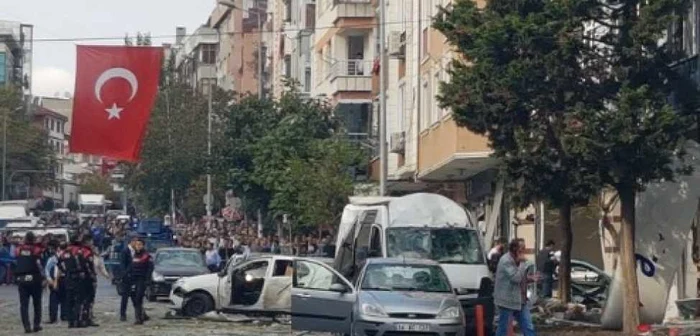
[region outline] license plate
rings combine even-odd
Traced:
[[[400,324],[396,324],[395,326],[396,330],[401,331],[417,331],[421,332],[430,330],[430,326],[426,324],[414,324],[402,323]]]
[[[28,282],[33,281],[33,275],[26,275],[22,278],[24,278],[24,281]]]

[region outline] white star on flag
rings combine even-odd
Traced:
[[[108,109],[105,109],[105,111],[107,111],[109,115],[108,118],[108,120],[115,119],[120,119],[120,111],[121,113],[124,109],[117,106],[116,103],[113,103],[112,107]]]

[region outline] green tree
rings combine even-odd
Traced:
[[[242,199],[244,208],[249,214],[258,209],[268,213],[268,219],[287,213],[298,224],[312,227],[330,223],[346,203],[348,195],[352,194],[352,177],[349,170],[361,160],[360,150],[343,137],[342,126],[334,117],[332,107],[322,100],[303,99],[295,87],[291,86],[278,100],[262,100],[246,95],[230,107],[222,118],[224,124],[220,140],[218,169],[227,177],[229,187]]]
[[[612,4],[595,0],[550,1],[540,0],[490,0],[482,10],[469,0],[457,3],[436,25],[471,63],[455,61],[451,82],[443,86],[441,100],[444,106],[453,108],[457,122],[479,133],[488,135],[497,156],[503,159],[508,176],[520,179],[523,199],[540,198],[548,200],[556,207],[584,202],[588,193],[603,185],[613,186],[618,192],[622,207],[621,252],[620,259],[625,287],[624,333],[632,334],[639,322],[638,310],[639,304],[634,252],[635,194],[651,181],[673,178],[689,171],[673,169],[674,158],[683,158],[682,144],[695,126],[692,120],[697,110],[697,89],[686,77],[680,75],[668,66],[681,55],[661,41],[671,23],[680,20],[689,3],[685,0],[646,1],[622,0]],[[599,29],[592,34],[583,30],[587,23],[596,23]]]
[[[129,46],[150,46],[152,45],[151,34],[149,33],[145,33],[138,32],[136,36],[136,41],[131,37],[130,37],[128,33],[125,36],[124,41],[124,45]]]
[[[22,171],[51,171],[55,163],[54,149],[49,146],[47,131],[33,125],[31,117],[27,115],[21,93],[17,88],[0,87],[0,125],[7,119],[7,164],[6,168],[7,178],[12,174],[14,178],[22,178]],[[52,185],[53,180],[49,174],[39,174],[33,173],[26,176],[32,186],[45,187]],[[4,144],[0,143],[0,148]],[[9,186],[11,181],[7,181]]]
[[[589,110],[598,110],[602,108],[590,70],[580,62],[584,42],[574,33],[583,26],[584,17],[569,14],[563,2],[542,0],[515,1],[489,0],[484,8],[479,8],[474,1],[459,1],[436,20],[435,25],[469,62],[455,59],[450,70],[451,80],[441,85],[441,92],[438,98],[442,106],[450,108],[458,125],[488,137],[495,154],[501,161],[505,176],[512,184],[517,204],[523,206],[542,200],[559,210],[559,223],[562,230],[562,254],[560,268],[560,297],[567,303],[570,298],[570,258],[573,241],[571,223],[572,208],[587,204],[600,188],[595,161],[586,155],[584,139],[579,136],[581,114]]]
[[[685,153],[683,146],[696,125],[698,106],[698,94],[696,85],[686,76],[678,73],[669,65],[680,57],[686,56],[674,44],[677,31],[667,35],[671,23],[681,21],[688,11],[689,1],[683,0],[646,1],[636,0],[623,0],[612,6],[591,0],[582,2],[585,6],[578,7],[605,30],[596,37],[586,37],[592,43],[584,61],[601,70],[596,76],[604,94],[605,108],[585,116],[581,136],[586,138],[589,152],[594,154],[599,163],[599,174],[602,181],[616,189],[620,199],[622,223],[620,230],[620,265],[623,277],[625,305],[623,320],[624,332],[632,334],[639,323],[638,307],[640,307],[634,244],[635,224],[635,196],[649,183],[660,179],[671,180],[690,171],[689,167],[675,168],[673,164],[675,158],[683,160]]]

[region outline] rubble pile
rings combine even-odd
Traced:
[[[583,324],[599,325],[602,313],[602,309],[598,308],[587,308],[585,305],[573,303],[565,304],[557,299],[548,299],[538,301],[531,309],[533,324],[538,325]]]

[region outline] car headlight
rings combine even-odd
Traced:
[[[159,273],[154,271],[152,275],[152,277],[153,281],[157,282],[161,282],[166,280],[165,279],[163,275]]]
[[[456,306],[452,306],[442,310],[437,316],[437,318],[446,319],[455,319],[460,317],[461,315],[461,307]]]
[[[361,309],[362,315],[374,317],[386,317],[388,316],[379,306],[372,304],[366,303],[361,305]]]

